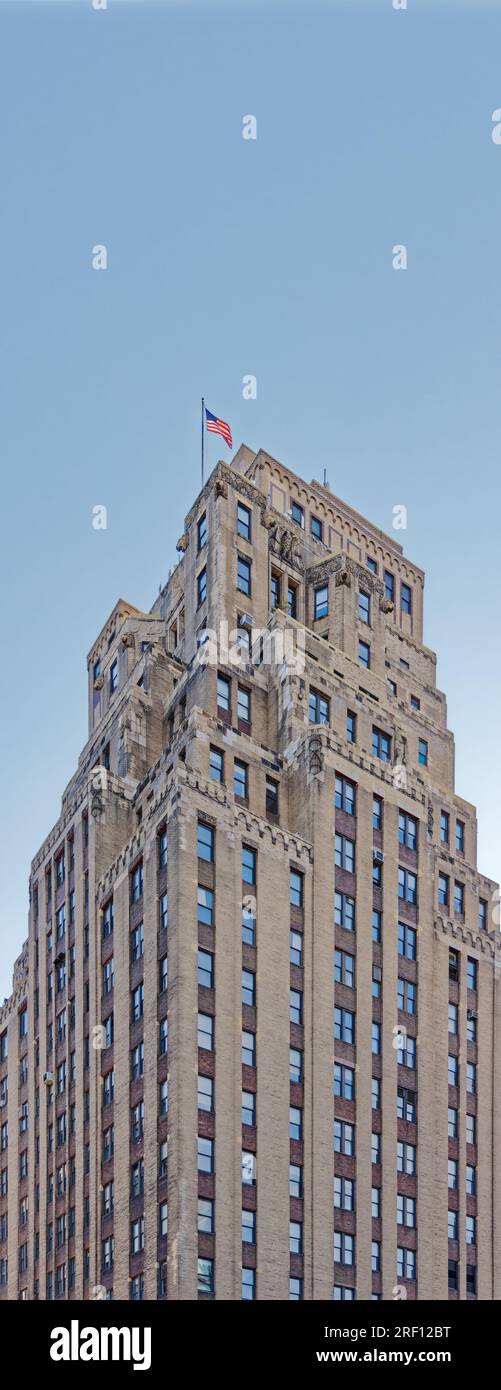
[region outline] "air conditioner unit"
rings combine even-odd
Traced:
[[[46,1071],[43,1075],[42,1079],[45,1084],[49,1086],[53,1085],[54,1078],[54,1074],[50,1071]]]
[[[467,1020],[473,1020],[477,1019],[478,1015],[476,1011],[472,1009],[468,1009],[467,1012]]]
[[[373,849],[373,862],[377,864],[384,864],[384,852],[379,849]]]
[[[247,613],[240,613],[239,616],[239,626],[244,627],[252,627],[253,623],[253,619],[251,614]]]

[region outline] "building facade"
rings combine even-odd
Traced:
[[[404,556],[402,547],[314,481],[308,485],[267,454],[241,446],[230,465],[218,464],[186,518],[177,565],[149,614],[119,600],[88,656],[89,737],[62,800],[61,815],[31,863],[29,938],[16,965],[13,994],[0,1011],[0,1299],[499,1299],[501,1295],[501,1106],[500,934],[497,886],[478,872],[476,810],[454,791],[454,745],[433,654],[423,643],[423,572]]]

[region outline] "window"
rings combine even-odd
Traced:
[[[167,1176],[168,1154],[168,1144],[166,1139],[159,1144],[159,1161],[158,1174],[160,1178]]]
[[[314,689],[310,689],[309,698],[309,721],[315,724],[329,724],[330,714],[330,702],[328,698],[322,695]]]
[[[355,1301],[355,1290],[351,1287],[340,1285],[334,1285],[333,1294],[333,1299],[339,1301]]]
[[[102,919],[102,936],[104,940],[111,935],[113,931],[114,920],[113,911],[113,900],[111,900],[103,906]]]
[[[199,1257],[197,1263],[197,1288],[198,1294],[213,1294],[215,1289],[214,1280],[214,1260],[206,1258]]]
[[[449,1291],[457,1291],[458,1287],[458,1265],[456,1261],[452,1260],[448,1260],[448,1287]]]
[[[346,738],[349,743],[356,743],[356,714],[350,711],[347,711],[347,717]]]
[[[114,1098],[114,1070],[112,1069],[103,1076],[103,1085],[102,1098],[103,1106],[106,1106],[112,1102]]]
[[[292,501],[291,506],[291,518],[296,524],[302,528],[304,527],[304,510],[302,506],[295,501]]]
[[[250,849],[249,845],[242,845],[242,883],[256,884],[256,853],[255,849]]]
[[[302,1168],[300,1165],[290,1164],[289,1169],[289,1193],[291,1197],[302,1198],[303,1193]]]
[[[355,842],[343,835],[335,834],[335,863],[336,867],[341,868],[350,873],[355,873]]]
[[[256,1296],[256,1271],[252,1268],[242,1267],[241,1284],[241,1295],[243,1300],[254,1300]]]
[[[271,607],[273,611],[280,605],[280,576],[272,572],[271,579]]]
[[[449,907],[449,878],[443,874],[439,874],[438,887],[438,896],[439,906]]]
[[[426,740],[420,738],[418,742],[418,763],[424,766],[428,766],[428,744]]]
[[[212,927],[214,924],[214,893],[212,889],[206,888],[198,884],[197,895],[198,911],[197,918],[198,922]]]
[[[412,904],[417,903],[417,879],[416,874],[406,869],[399,868],[398,873],[398,895],[399,899]]]
[[[354,988],[355,960],[354,956],[336,948],[334,955],[334,978],[336,983],[343,984],[350,988]]]
[[[214,1140],[203,1137],[198,1135],[197,1141],[198,1171],[212,1174],[214,1170]]]
[[[242,1093],[242,1125],[254,1126],[256,1122],[256,1098],[255,1093],[243,1090]]]
[[[380,1078],[372,1077],[371,1088],[372,1109],[378,1112],[381,1108],[381,1082]]]
[[[449,1054],[448,1059],[448,1082],[449,1086],[457,1087],[459,1080],[459,1064],[457,1056]]]
[[[399,1034],[397,1036],[398,1045],[397,1052],[397,1060],[399,1064],[411,1069],[414,1069],[416,1065],[416,1038],[405,1035]]]
[[[467,989],[476,991],[477,987],[478,967],[478,963],[476,959],[468,957],[467,960]]]
[[[415,1281],[417,1276],[417,1267],[416,1254],[415,1250],[409,1249],[402,1247],[397,1247],[397,1278]]]
[[[467,1264],[466,1271],[466,1287],[467,1295],[471,1295],[476,1296],[477,1290],[477,1269],[476,1265],[471,1265]]]
[[[468,1094],[476,1094],[477,1088],[477,1068],[475,1063],[467,1062],[466,1067],[466,1089]]]
[[[448,1159],[448,1188],[452,1190],[457,1189],[458,1183],[458,1162],[454,1159]]]
[[[465,1220],[465,1232],[466,1244],[472,1245],[476,1245],[477,1242],[476,1237],[476,1217],[473,1215],[466,1215]]]
[[[197,1224],[199,1233],[213,1234],[215,1228],[214,1217],[214,1200],[202,1198],[198,1197],[198,1217]]]
[[[290,1230],[289,1245],[290,1253],[295,1254],[301,1254],[303,1249],[302,1238],[302,1222],[290,1221]]]
[[[256,1159],[255,1154],[246,1151],[242,1151],[242,1184],[254,1185],[256,1180]]]
[[[254,1067],[256,1063],[256,1037],[254,1033],[244,1030],[242,1033],[242,1053],[241,1060],[243,1065]]]
[[[375,944],[381,941],[381,910],[372,909],[372,940]]]
[[[456,915],[463,917],[464,915],[464,885],[456,880],[454,886],[454,911]]]
[[[417,934],[415,929],[399,922],[398,925],[398,954],[410,960],[416,960],[417,942]]]
[[[138,960],[143,956],[144,950],[144,926],[142,922],[131,932],[130,939],[130,954],[131,962],[134,962]]]
[[[144,1043],[140,1042],[131,1052],[131,1080],[134,1081],[138,1080],[144,1075]]]
[[[197,607],[200,608],[207,598],[207,570],[205,566],[197,577]]]
[[[234,763],[234,796],[242,800],[247,800],[248,796],[248,769],[246,764],[235,760]]]
[[[449,1001],[448,1008],[448,1033],[454,1035],[458,1033],[458,1004]]]
[[[134,867],[130,877],[130,900],[132,904],[136,902],[141,898],[143,891],[143,863],[142,860]]]
[[[373,1020],[372,1025],[371,1043],[373,1055],[380,1055],[381,1049],[381,1026],[379,1022]]]
[[[224,754],[218,749],[212,746],[210,748],[209,768],[210,778],[219,783],[224,783]]]
[[[458,1212],[454,1210],[448,1210],[448,1239],[455,1241],[458,1239]]]
[[[399,1193],[397,1196],[397,1225],[406,1226],[411,1228],[415,1228],[416,1222],[416,1201],[414,1197],[406,1196]]]
[[[471,1165],[466,1165],[466,1193],[470,1196],[475,1196],[476,1192],[476,1171],[475,1167]]]
[[[302,992],[297,990],[291,989],[290,992],[290,1022],[301,1025],[303,1020],[302,1015],[302,1003],[303,999]]]
[[[317,517],[311,514],[310,521],[310,530],[315,539],[322,541],[323,537],[323,522]]]
[[[372,733],[372,754],[385,762],[391,761],[391,737],[383,731],[375,726],[373,726]]]
[[[277,816],[279,813],[279,783],[267,776],[266,779],[266,815]]]
[[[382,829],[382,798],[375,795],[373,797],[373,829],[378,830]]]
[[[244,969],[242,972],[242,1003],[250,1006],[254,1006],[256,1002],[256,977],[254,972]]]
[[[251,539],[251,512],[249,508],[239,501],[237,504],[237,534],[241,536],[249,542]]]
[[[381,1163],[381,1134],[373,1132],[372,1135],[371,1157],[373,1166]]]
[[[101,1252],[101,1265],[103,1272],[113,1269],[114,1259],[114,1239],[112,1235],[102,1241]]]
[[[416,1093],[406,1087],[397,1087],[397,1118],[405,1120],[415,1124],[417,1114],[416,1099]]]
[[[168,895],[165,891],[161,896],[159,902],[159,930],[162,931],[167,929],[168,923]]]
[[[371,1268],[373,1272],[379,1272],[381,1268],[381,1242],[373,1240],[371,1244]],[[373,1189],[373,1192],[379,1193],[379,1189]]]
[[[417,987],[415,983],[399,977],[397,981],[397,1005],[398,1009],[411,1015],[414,1015],[416,1011],[416,1001]]]
[[[302,1111],[299,1107],[290,1106],[289,1111],[289,1137],[293,1140],[302,1140]]]
[[[168,1114],[168,1080],[166,1079],[159,1084],[159,1114],[160,1116]]]
[[[382,993],[382,967],[373,965],[372,970],[372,996],[375,998],[380,998]]]
[[[450,820],[449,813],[441,810],[440,819],[440,842],[449,845],[449,841],[450,829],[449,831]]]
[[[219,711],[229,713],[231,708],[231,684],[229,679],[221,675],[218,675],[217,682],[217,706]]]
[[[478,925],[480,930],[487,928],[487,911],[488,905],[486,900],[480,899],[479,902]]]
[[[355,1185],[352,1179],[334,1176],[334,1208],[340,1210],[353,1211],[355,1208]]]
[[[131,1021],[133,1022],[137,1021],[143,1016],[144,1010],[144,986],[142,982],[136,989],[131,992]]]
[[[303,940],[302,933],[292,930],[290,932],[290,963],[298,966],[302,966],[302,950]]]
[[[250,723],[250,691],[244,687],[238,686],[237,691],[237,715],[238,719],[246,723]]]
[[[466,1034],[468,1042],[476,1042],[477,1038],[477,1017],[473,1010],[467,1010],[467,1017]]]
[[[404,583],[401,583],[401,607],[403,612],[411,614],[412,610],[412,592],[410,586]]]
[[[320,620],[328,616],[329,609],[328,596],[328,585],[324,585],[314,589],[314,621]]]
[[[335,805],[337,809],[341,809],[351,815],[355,815],[356,807],[356,789],[355,784],[336,774],[335,785]]]
[[[247,596],[251,596],[251,563],[246,559],[239,555],[237,558],[237,590]]]
[[[476,1144],[476,1115],[468,1113],[466,1115],[466,1140],[467,1144]]]
[[[351,1009],[346,1009],[334,1008],[334,1038],[339,1042],[355,1042],[355,1013],[351,1013]]]
[[[370,667],[370,646],[365,642],[359,639],[358,646],[358,658],[360,663],[364,668],[369,669]]]
[[[353,1235],[335,1230],[334,1235],[334,1262],[340,1264],[351,1266],[354,1264],[355,1250],[355,1241]]]
[[[168,959],[166,955],[159,960],[159,992],[160,994],[166,991],[168,986]]]
[[[361,590],[360,589],[358,599],[358,616],[361,621],[370,624],[370,606],[371,602],[369,594]]]
[[[199,1012],[197,1026],[197,1044],[199,1048],[209,1051],[213,1051],[213,1043],[214,1021],[213,1017]]]
[[[384,571],[384,575],[385,597],[392,602],[394,602],[394,594],[395,582],[393,574],[385,569]]]
[[[118,687],[118,660],[117,658],[111,663],[109,674],[109,690],[111,696]]]
[[[198,858],[210,863],[214,861],[214,829],[203,822],[198,822],[197,845],[197,850]]]
[[[197,547],[198,553],[206,545],[207,539],[207,520],[205,512],[199,519],[197,525]]]
[[[397,696],[397,687],[396,682],[389,678],[387,678],[389,687],[391,692],[396,699]]]
[[[416,850],[417,846],[417,821],[412,817],[401,811],[399,813],[399,843],[412,850]]]
[[[456,820],[455,842],[456,852],[464,853],[464,842],[465,826],[463,822],[459,820]]]
[[[334,1152],[344,1154],[347,1156],[353,1156],[355,1151],[355,1132],[354,1125],[338,1119],[334,1119],[333,1142]]]
[[[411,708],[418,710],[420,709],[420,699],[411,693],[410,700]]]
[[[287,592],[287,612],[289,617],[295,619],[297,615],[297,590],[295,586],[289,582]]]
[[[352,1068],[339,1063],[335,1063],[334,1068],[334,1095],[347,1100],[353,1100],[355,1095],[355,1075]]]
[[[159,1054],[162,1056],[167,1054],[168,1050],[168,1018],[166,1017],[160,1021],[159,1030]]]
[[[355,899],[345,894],[335,891],[335,924],[341,926],[346,930],[355,931]]]
[[[303,875],[292,868],[290,871],[290,905],[303,908]]]
[[[246,944],[254,945],[256,937],[255,929],[256,927],[256,922],[254,910],[254,898],[250,895],[244,899],[242,907],[242,941]]]
[[[397,1171],[411,1175],[415,1175],[416,1171],[416,1148],[413,1144],[397,1141]]]
[[[374,858],[372,870],[372,881],[375,888],[381,889],[383,880],[382,871],[382,863]]]
[[[290,1081],[294,1084],[301,1084],[303,1077],[303,1054],[301,1050],[291,1047],[290,1050]]]
[[[144,1160],[140,1159],[131,1167],[131,1197],[134,1198],[141,1196],[144,1190]],[[113,1189],[113,1183],[108,1186]]]

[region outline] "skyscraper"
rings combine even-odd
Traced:
[[[88,655],[89,737],[62,798],[61,815],[32,861],[29,937],[15,970],[13,994],[0,1011],[0,1298],[231,1299],[498,1299],[501,1295],[501,1235],[495,1195],[501,1160],[499,938],[497,887],[478,872],[476,811],[454,791],[454,745],[433,654],[423,643],[423,574],[397,543],[315,481],[309,485],[267,454],[240,447],[230,465],[218,464],[185,520],[179,562],[148,614],[119,600]]]

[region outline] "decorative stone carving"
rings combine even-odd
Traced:
[[[317,734],[310,736],[308,745],[309,767],[309,776],[316,777],[322,774],[324,762],[321,737]]]
[[[393,601],[386,597],[380,597],[380,610],[385,613],[391,613],[394,609],[394,605]]]
[[[179,539],[176,545],[176,552],[185,552],[187,548],[187,538],[184,532]]]
[[[221,478],[217,478],[215,485],[215,493],[216,497],[222,497],[226,498],[228,495],[228,490],[227,485]]]
[[[303,574],[305,567],[301,546],[297,539],[295,533],[285,526],[280,527],[272,518],[272,523],[269,529],[269,547],[272,553]]]
[[[94,689],[98,691],[102,689],[104,682],[104,678],[102,674],[96,676],[94,683]]]
[[[134,634],[129,632],[124,634],[122,640],[124,648],[133,648],[135,639],[134,638]]]
[[[346,568],[344,568],[337,571],[335,578],[335,587],[343,586],[350,587],[351,585],[351,576],[349,572]]]
[[[408,752],[407,738],[400,729],[396,734],[395,743],[395,762],[404,766],[407,766]]]
[[[428,812],[427,816],[428,832],[429,836],[432,837],[434,829],[434,816],[433,807],[431,802],[428,802]]]

